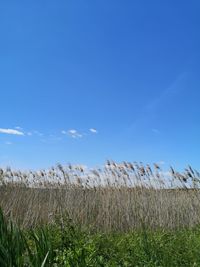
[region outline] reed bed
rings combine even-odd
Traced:
[[[97,231],[106,231],[104,232],[116,231],[127,232],[134,229],[140,229],[144,227],[151,229],[172,229],[194,227],[200,223],[200,193],[199,188],[200,178],[200,174],[189,166],[183,173],[176,172],[172,167],[169,172],[164,172],[156,163],[153,167],[139,163],[124,162],[119,164],[112,161],[107,161],[104,167],[93,169],[88,169],[82,166],[73,166],[71,165],[63,166],[59,164],[55,167],[48,170],[34,171],[25,172],[19,171],[14,171],[10,168],[0,169],[0,205],[5,215],[24,228],[30,228],[41,225],[54,223],[58,217],[62,219],[67,218],[77,225]]]

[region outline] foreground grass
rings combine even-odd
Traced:
[[[72,267],[113,267],[122,266],[120,267],[144,266],[148,267],[153,266],[167,266],[171,267],[176,266],[200,266],[200,227],[189,229],[175,230],[177,231],[158,230],[154,231],[145,229],[126,233],[92,233],[88,231],[81,230],[78,226],[74,226],[69,220],[59,220],[54,224],[49,225],[27,230],[22,230],[9,221],[4,218],[2,212],[0,212],[0,267],[7,267],[37,266]]]

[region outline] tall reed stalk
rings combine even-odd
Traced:
[[[108,160],[104,167],[97,169],[88,169],[81,166],[75,166],[69,165],[65,166],[59,165],[48,170],[34,171],[25,172],[19,171],[14,171],[9,168],[5,169],[0,169],[0,203],[5,215],[10,217],[21,226],[25,228],[34,227],[40,224],[46,224],[54,222],[59,215],[61,219],[67,216],[74,223],[94,230],[113,231],[128,231],[134,229],[141,229],[144,225],[150,229],[163,228],[174,229],[182,227],[192,227],[200,223],[200,193],[199,188],[200,174],[189,166],[183,173],[178,173],[173,168],[168,172],[164,172],[156,163],[153,167],[139,163],[124,162],[119,164]]]

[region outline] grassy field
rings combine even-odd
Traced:
[[[1,208],[0,219],[0,267],[22,266],[111,266],[200,266],[200,197],[199,186],[200,174],[189,166],[183,173],[178,173],[172,168],[167,172],[162,171],[156,163],[153,168],[148,165],[124,162],[119,164],[108,161],[105,166],[99,169],[86,169],[82,166],[73,166],[69,165],[65,167],[59,165],[49,170],[44,170],[37,172],[28,172],[14,171],[9,168],[0,170],[0,204]]]

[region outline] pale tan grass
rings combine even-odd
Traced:
[[[172,167],[170,173],[171,173],[170,182],[166,182],[165,175],[156,163],[152,169],[149,165],[145,166],[141,164],[125,162],[118,164],[109,160],[104,167],[100,169],[90,170],[85,170],[80,166],[74,166],[70,165],[66,166],[59,165],[47,171],[43,170],[38,172],[15,172],[8,168],[6,170],[0,169],[0,205],[7,216],[12,216],[10,217],[24,227],[33,227],[39,224],[47,224],[55,221],[57,216],[68,217],[75,223],[94,230],[111,231],[127,231],[145,226],[151,228],[166,228],[173,229],[183,227],[192,227],[200,223],[200,208],[199,173],[189,166],[184,173],[178,173]]]

